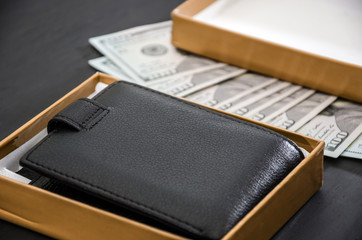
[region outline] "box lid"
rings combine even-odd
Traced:
[[[360,102],[362,102],[362,43],[362,8],[360,2],[356,0],[351,0],[340,2],[320,1],[277,1],[240,1],[188,0],[173,11],[173,44],[177,47],[202,55],[226,62],[312,88]]]

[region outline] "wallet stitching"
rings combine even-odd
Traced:
[[[30,155],[40,147],[43,143],[51,138],[58,130],[56,130],[49,134],[42,142],[27,155],[25,159],[29,161],[31,163],[40,167],[48,170],[55,173],[74,180],[91,187],[104,192],[112,195],[118,198],[120,198],[128,202],[149,210],[152,212],[155,212],[165,217],[180,223],[184,224],[200,233],[202,233],[202,229],[199,228],[183,220],[181,220],[175,217],[160,211],[142,203],[133,200],[110,191],[102,188],[93,184],[77,178],[69,175],[65,173],[59,171],[55,169],[50,168],[42,164],[33,161],[33,160],[29,159]]]
[[[107,114],[106,114],[100,119],[95,123],[89,127],[89,131],[91,129],[98,123],[108,114],[109,110],[108,110],[104,107],[100,105],[98,105],[90,101],[87,100],[89,99],[79,99],[79,101],[84,101],[82,102],[88,103],[96,107],[97,109],[90,114],[85,120],[80,123],[73,119],[67,116],[60,114],[57,115],[57,117],[63,118],[70,121],[80,127],[81,129],[86,127],[87,122],[91,120],[99,111],[103,110],[103,111],[107,110]]]
[[[89,131],[90,130],[102,120],[109,112],[109,110],[106,110],[106,112],[99,120],[89,127]]]
[[[66,116],[58,114],[58,117],[65,118],[65,119],[70,121],[78,126],[82,129],[86,128],[87,127],[83,125],[87,122],[86,121],[90,120],[92,116],[94,116],[99,110],[103,110],[101,109],[97,109],[97,111],[93,113],[91,117],[89,117],[89,119],[82,122],[82,124],[81,124],[70,118]],[[109,112],[109,110],[106,110],[106,114],[103,116],[96,122],[89,127],[88,130],[90,130],[104,118]]]
[[[77,100],[82,101],[84,101],[85,102],[93,105],[104,110],[108,109],[107,108],[107,107],[97,102],[90,100],[92,99],[85,98],[81,98]]]
[[[285,140],[293,146],[294,146],[297,151],[303,156],[303,155],[300,150],[296,145],[294,142],[283,136],[275,133],[268,129],[263,128],[248,122],[245,122],[240,119],[234,118],[230,116],[221,114],[221,113],[213,111],[186,101],[174,97],[170,95],[165,94],[161,92],[156,91],[152,89],[141,86],[124,81],[118,81],[117,83],[122,83],[143,89],[147,91],[150,91],[157,94],[171,99],[190,106],[204,111],[219,117],[239,123],[258,129],[267,133],[271,135],[275,136],[279,139]],[[116,84],[112,86],[110,87],[112,87],[116,85]]]
[[[101,110],[106,110],[106,108],[95,103],[90,101],[91,100],[86,99],[82,98],[84,99],[79,99],[79,101],[83,101],[84,102],[92,105],[96,107],[97,109],[82,122],[81,125],[84,125],[85,128],[86,123],[91,119]]]
[[[98,109],[86,118],[82,123],[82,125],[86,125],[87,122],[101,110],[103,109],[99,108]]]

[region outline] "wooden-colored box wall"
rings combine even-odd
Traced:
[[[0,218],[56,238],[69,239],[183,239],[178,236],[90,206],[61,196],[30,185],[15,181],[0,175]],[[311,153],[279,184],[233,228],[223,239],[261,239],[270,238],[322,185],[323,142],[287,131],[239,117],[240,118],[263,126],[273,130],[293,140],[302,147]],[[99,81],[109,84],[117,80],[109,76],[97,73],[10,135],[0,142],[0,156],[5,156],[31,138],[46,127],[48,121],[56,114],[76,99],[87,96],[94,91],[95,86]]]
[[[172,43],[177,47],[198,54],[224,62],[269,75],[274,77],[345,98],[362,103],[362,67],[357,65],[350,64],[315,55],[258,39],[195,21],[192,17],[199,12],[214,2],[216,0],[189,0],[176,8],[172,13],[173,22]]]

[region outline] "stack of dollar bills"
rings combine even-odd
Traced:
[[[240,68],[178,50],[171,43],[172,22],[168,21],[138,27],[88,39],[91,44],[106,57],[89,60],[89,64],[98,70],[118,78],[132,82],[173,95],[186,98],[195,102],[259,121],[325,141],[325,155],[335,158],[342,156],[362,159],[362,104],[354,103],[320,92]]]

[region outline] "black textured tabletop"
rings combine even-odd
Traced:
[[[59,1],[23,0],[13,1],[0,1],[0,72],[1,76],[0,95],[0,139],[4,138],[33,117],[93,74],[95,70],[88,65],[87,60],[101,56],[88,42],[88,38],[145,24],[163,21],[170,19],[170,12],[183,1],[179,0],[131,0],[75,1],[67,0]],[[324,161],[324,185],[289,221],[274,237],[274,239],[362,239],[362,160],[344,158],[332,159],[327,157]],[[47,237],[4,221],[0,220],[0,239],[49,239]]]

